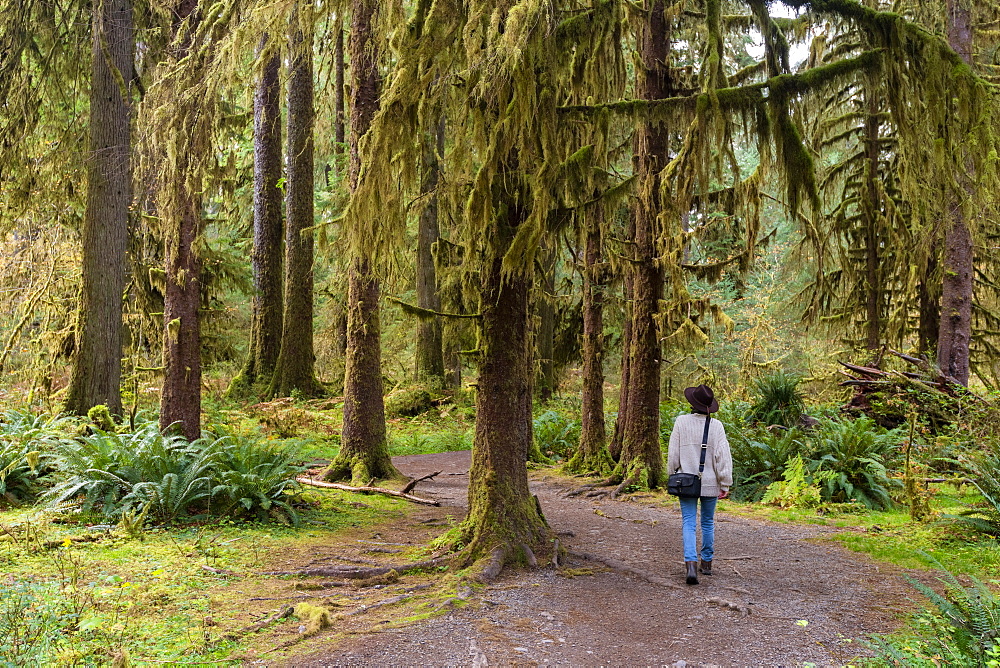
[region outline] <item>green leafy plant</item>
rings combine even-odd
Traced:
[[[23,444],[0,441],[0,505],[5,501],[13,504],[17,504],[32,499],[38,491],[40,453],[36,450],[28,451]]]
[[[547,410],[534,419],[533,425],[534,441],[543,456],[565,459],[579,443],[581,425],[579,421],[565,416],[553,410]]]
[[[254,517],[258,519],[276,517],[293,524],[298,524],[298,517],[291,504],[300,486],[294,478],[305,469],[294,463],[295,454],[293,450],[247,440],[234,440],[229,437],[222,437],[210,447],[218,450],[218,457],[213,461],[214,471],[212,477],[212,504],[221,514]]]
[[[823,478],[824,499],[835,502],[856,502],[873,509],[886,509],[893,506],[891,491],[901,486],[901,481],[889,477],[886,462],[899,457],[899,446],[904,436],[897,430],[886,430],[876,425],[870,418],[863,417],[856,420],[828,421],[822,424],[812,440],[812,445],[808,454],[811,460],[809,467],[815,473],[825,471],[833,474]]]
[[[981,502],[956,515],[946,515],[947,518],[959,525],[996,538],[1000,538],[1000,454],[987,452],[968,455],[962,461],[969,476],[982,496]]]
[[[775,505],[785,508],[812,508],[818,506],[822,503],[822,498],[820,486],[831,472],[820,472],[816,474],[809,472],[801,456],[795,455],[788,463],[782,476],[782,480],[771,483],[767,488],[762,499],[762,503]]]
[[[988,585],[973,576],[969,586],[962,585],[953,574],[949,573],[942,579],[946,588],[942,595],[926,585],[911,579],[911,583],[929,600],[930,606],[916,616],[912,631],[914,637],[875,636],[870,643],[879,657],[891,665],[908,667],[921,666],[994,667],[1000,665],[1000,598]]]
[[[792,428],[798,424],[805,410],[804,399],[798,388],[800,382],[798,378],[783,372],[774,374],[756,379],[754,384],[758,396],[757,400],[751,407],[748,413],[748,419],[768,425],[779,425]]]
[[[767,487],[782,478],[788,464],[804,447],[802,440],[802,433],[796,430],[780,430],[776,432],[762,431],[758,434],[748,433],[742,430],[726,430],[729,435],[734,471],[733,495],[736,500],[747,501],[757,501],[761,499]]]

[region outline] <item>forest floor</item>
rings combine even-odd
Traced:
[[[915,591],[902,577],[906,572],[928,581],[927,571],[907,571],[846,550],[829,538],[843,530],[828,526],[781,524],[720,512],[717,516],[715,575],[702,577],[699,586],[684,585],[679,506],[670,496],[637,494],[615,500],[565,496],[581,482],[543,469],[532,471],[532,491],[538,496],[548,522],[573,557],[559,568],[506,571],[497,582],[474,591],[460,584],[460,606],[446,601],[437,614],[407,616],[393,603],[412,596],[429,575],[406,576],[384,586],[383,595],[362,606],[343,588],[323,592],[324,584],[294,584],[296,593],[250,599],[268,601],[312,597],[333,606],[353,605],[358,614],[342,615],[331,628],[302,644],[294,640],[304,627],[283,623],[268,640],[292,639],[264,655],[251,651],[243,657],[245,665],[291,666],[488,665],[627,665],[738,666],[844,665],[867,652],[862,641],[871,633],[892,631],[914,605]],[[415,493],[442,501],[441,507],[417,507],[381,526],[364,528],[336,545],[313,545],[306,551],[276,555],[271,563],[289,570],[340,561],[371,564],[374,552],[382,563],[395,563],[388,554],[427,542],[463,516],[470,456],[467,451],[393,458],[400,470],[413,478],[441,470],[435,479],[420,483]]]

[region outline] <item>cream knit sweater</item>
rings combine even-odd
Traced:
[[[701,445],[706,417],[701,414],[687,414],[676,417],[669,442],[667,469],[668,474],[680,471],[687,473],[698,473]],[[723,491],[728,491],[732,484],[732,461],[730,449],[723,424],[718,419],[712,419],[710,425],[704,471],[702,475],[702,496],[717,496]]]

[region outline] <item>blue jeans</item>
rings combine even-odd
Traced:
[[[685,562],[698,560],[696,532],[698,500],[701,502],[701,518],[702,540],[701,559],[705,561],[712,561],[714,554],[714,517],[718,499],[714,497],[701,497],[699,498],[679,498],[682,515],[684,558]]]

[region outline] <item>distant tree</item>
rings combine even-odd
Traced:
[[[440,161],[444,151],[445,132],[443,116],[435,121],[431,130],[425,132],[421,168],[422,173],[421,196],[426,199],[419,216],[417,240],[416,279],[417,304],[421,309],[441,312],[441,298],[438,288],[434,249],[440,237],[438,185],[440,180]],[[445,386],[445,374],[441,320],[436,317],[422,317],[417,324],[416,353],[417,377]]]
[[[83,415],[95,405],[104,404],[115,417],[122,414],[121,388],[122,366],[122,313],[129,212],[132,198],[131,133],[132,102],[129,94],[133,69],[134,32],[131,0],[105,0],[94,5],[92,23],[92,73],[90,95],[90,139],[88,165],[87,200],[83,221],[81,290],[73,367],[65,407],[67,412]]]
[[[279,81],[280,55],[269,43],[269,37],[264,35],[257,53],[262,66],[254,97],[253,156],[253,247],[250,258],[253,272],[254,292],[251,302],[251,326],[247,358],[240,373],[233,381],[229,392],[237,394],[248,392],[256,393],[270,384],[280,353],[283,318],[283,238],[282,193],[279,183],[282,174],[281,153],[280,85]]]
[[[313,264],[314,260],[314,121],[313,43],[314,21],[312,2],[297,2],[289,27],[289,62],[285,199],[286,212],[285,247],[284,313],[282,323],[281,347],[268,392],[270,396],[289,396],[296,391],[304,396],[319,396],[324,390],[315,375],[315,356],[313,340],[314,284]]]

